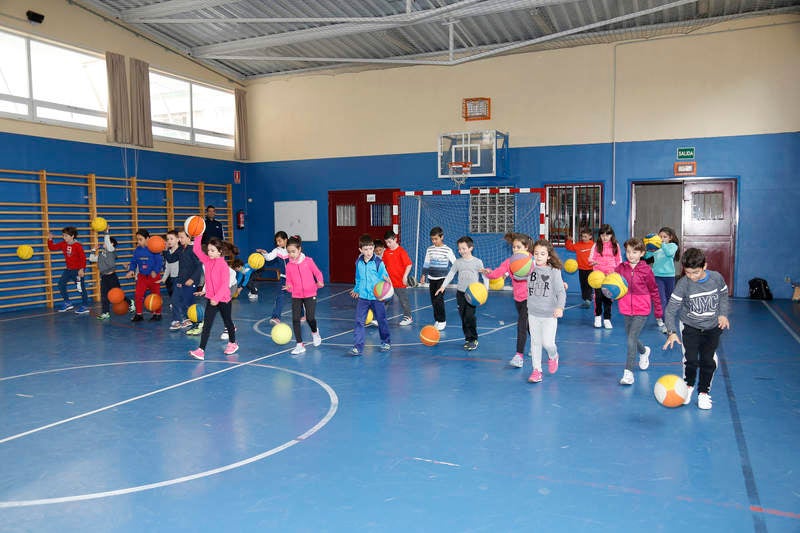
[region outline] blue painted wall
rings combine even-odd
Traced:
[[[627,236],[630,214],[630,190],[633,181],[669,179],[677,146],[696,146],[699,176],[737,178],[739,185],[739,217],[734,295],[747,296],[747,280],[755,276],[767,278],[776,297],[789,298],[792,290],[783,280],[787,274],[800,279],[800,251],[790,244],[800,218],[800,132],[778,134],[618,143],[616,147],[616,205],[612,205],[612,144],[510,148],[510,177],[471,180],[470,184],[539,187],[546,183],[595,182],[604,183],[605,221],[616,227],[618,235]],[[233,170],[242,171],[242,185],[234,185],[234,210],[247,209],[247,229],[234,234],[243,254],[256,247],[270,248],[274,229],[273,201],[317,200],[320,242],[306,242],[305,250],[327,274],[329,264],[327,240],[327,191],[332,190],[381,188],[420,189],[449,188],[449,181],[435,178],[436,154],[428,153],[257,163],[233,162],[139,150],[137,175],[141,178],[231,183]],[[47,169],[54,172],[94,173],[111,176],[124,176],[123,153],[121,148],[19,135],[0,133],[0,167],[18,170]],[[134,175],[134,151],[128,150],[128,175]]]

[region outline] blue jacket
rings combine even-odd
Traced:
[[[373,255],[369,262],[365,262],[363,255],[360,255],[356,262],[355,286],[354,290],[361,299],[377,300],[373,293],[373,289],[376,283],[380,281],[389,280],[389,276],[383,261],[378,257]]]
[[[150,252],[148,248],[141,246],[137,246],[134,250],[132,259],[129,268],[130,271],[134,271],[138,270],[138,273],[144,275],[150,275],[152,271],[160,274],[163,270],[163,257],[160,253],[156,254]]]
[[[248,284],[253,271],[252,267],[247,263],[245,263],[241,272],[237,270],[236,278],[238,287],[244,287]]]
[[[179,247],[182,251],[179,260],[178,274],[176,278],[176,282],[181,284],[185,283],[188,279],[192,279],[194,286],[199,285],[203,275],[202,264],[194,252],[191,246],[184,247]]]

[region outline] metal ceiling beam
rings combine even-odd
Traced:
[[[238,2],[242,0],[168,0],[160,3],[120,11],[120,16],[124,22],[140,22],[136,19],[147,17],[164,17],[176,14],[189,12]]]

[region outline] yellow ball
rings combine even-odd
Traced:
[[[673,374],[668,374],[659,378],[654,387],[654,394],[658,402],[665,407],[678,407],[683,405],[688,395],[688,389],[683,378]]]
[[[478,306],[484,304],[486,301],[488,296],[488,292],[484,284],[479,282],[474,282],[470,284],[465,292],[465,297],[468,303],[474,306]]]
[[[624,297],[628,291],[628,286],[626,281],[619,273],[613,272],[604,278],[601,289],[605,296],[610,299],[618,300]]]
[[[250,254],[248,258],[248,262],[249,266],[255,270],[257,270],[263,267],[265,263],[265,259],[263,255],[257,252],[253,252],[255,253]]]
[[[571,274],[571,273],[575,273],[578,269],[578,264],[576,260],[571,258],[567,259],[564,263],[564,271]]]
[[[91,222],[91,227],[94,231],[98,232],[102,232],[106,230],[108,225],[106,219],[102,217],[95,217]]]
[[[33,255],[33,248],[29,245],[21,245],[16,249],[16,254],[20,259],[25,260],[30,259]]]
[[[365,319],[365,325],[369,325],[374,319],[374,314],[372,310],[370,309],[369,309]]]
[[[590,286],[595,289],[600,289],[606,276],[603,272],[598,270],[593,270],[589,275],[587,281]]]
[[[274,325],[271,331],[271,338],[275,343],[280,345],[284,345],[290,342],[293,334],[290,326],[284,323],[280,323],[275,325]]]
[[[196,304],[192,304],[187,311],[187,318],[193,322],[196,323],[202,322],[204,319],[204,307],[200,306]]]
[[[662,240],[659,234],[653,233],[649,233],[643,240],[645,245],[648,252],[654,252],[662,247]]]
[[[499,277],[501,278],[491,279],[489,283],[489,286],[491,290],[502,290],[505,284],[505,281],[503,277]]]

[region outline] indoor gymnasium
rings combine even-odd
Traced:
[[[8,0],[0,7],[0,532],[280,531],[591,532],[651,531],[800,532],[800,254],[791,242],[800,222],[800,2],[788,0],[377,0],[366,2],[217,0]]]

